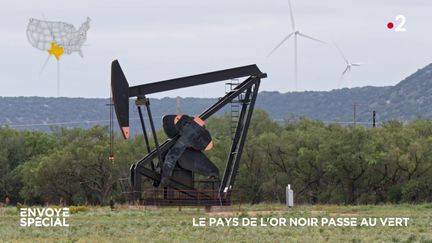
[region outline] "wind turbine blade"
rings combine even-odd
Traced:
[[[345,60],[346,64],[349,64],[349,62],[345,56],[342,51],[337,45],[334,41],[333,43],[334,45],[344,60]]]
[[[292,30],[295,31],[296,31],[295,22],[292,9],[291,0],[288,0],[290,13],[291,22]]]
[[[325,44],[327,44],[326,42],[315,38],[304,34],[300,32],[298,32],[299,35],[305,38],[315,41]]]
[[[60,97],[60,62],[61,61],[57,60],[57,97]]]
[[[353,63],[350,65],[355,66],[359,66],[367,64],[368,63]]]
[[[293,31],[292,33],[291,33],[284,38],[272,51],[268,54],[268,57],[272,55],[282,44],[283,46],[283,43],[289,39],[294,33]]]
[[[346,71],[347,73],[350,69],[350,68],[348,65],[342,73],[342,76],[346,74]]]
[[[39,75],[41,75],[45,68],[49,60],[51,55],[48,55],[48,56],[43,65],[39,73]]]
[[[52,38],[52,41],[56,43],[57,44],[58,44],[53,31],[50,25],[46,19],[44,14],[42,14],[43,20],[44,18],[45,23],[47,26],[49,31]]]
[[[345,70],[341,73],[341,75],[339,79],[339,87],[342,87],[342,83],[344,76],[348,71],[350,69],[349,66],[346,66]]]
[[[342,83],[344,76],[343,72],[340,76],[338,84],[339,87],[342,87]]]
[[[295,87],[295,91],[297,91],[298,83],[298,50],[297,39],[297,35],[294,35],[294,77]]]

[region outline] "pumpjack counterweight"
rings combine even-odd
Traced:
[[[130,87],[118,61],[114,60],[111,67],[111,86],[115,111],[122,134],[126,140],[129,136],[129,98],[136,97],[136,103],[138,107],[140,119],[148,152],[143,158],[131,165],[131,183],[135,198],[145,204],[170,205],[230,205],[232,201],[233,188],[254,107],[258,93],[261,79],[268,77],[255,65],[251,65],[179,78],[156,82]],[[154,93],[218,82],[238,78],[246,78],[214,104],[195,117],[187,115],[165,115],[162,120],[162,126],[168,138],[165,142],[159,144],[147,95]],[[205,151],[212,149],[213,143],[210,132],[205,128],[205,120],[236,99],[240,102],[239,112],[234,134],[224,173],[220,179],[219,170],[205,155]],[[155,148],[151,150],[141,107],[145,108],[150,122],[151,133],[154,140]],[[142,176],[151,180],[155,189],[150,190],[153,197],[148,197],[148,190],[142,190],[143,183]],[[195,180],[196,174],[209,177],[209,180]],[[210,190],[208,185],[203,188],[199,186],[204,183],[211,184]],[[162,196],[154,196],[156,191],[160,191]]]

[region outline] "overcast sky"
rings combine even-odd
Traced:
[[[118,59],[130,84],[134,85],[256,63],[262,71],[268,73],[268,78],[263,81],[261,90],[285,92],[311,90],[329,90],[350,86],[379,86],[394,85],[418,69],[432,62],[432,44],[431,21],[432,0],[292,0],[296,25],[301,32],[329,42],[335,41],[352,62],[366,62],[365,66],[354,68],[341,84],[338,78],[345,67],[344,61],[332,45],[325,45],[305,39],[299,39],[299,78],[296,90],[293,73],[293,40],[289,41],[268,59],[267,55],[281,39],[292,31],[287,0],[223,0],[211,1],[195,0],[169,1],[163,0],[91,1],[85,0],[63,1],[25,1],[21,0],[7,1],[1,0],[0,19],[0,96],[56,96],[56,61],[52,58],[40,75],[40,71],[48,54],[32,47],[26,39],[26,27],[31,17],[35,18],[68,22],[79,28],[88,15],[92,20],[86,44],[83,48],[84,59],[76,53],[63,56],[60,62],[61,96],[74,97],[109,97],[110,64],[113,59]],[[214,97],[222,96],[226,87],[221,83],[156,94],[151,97],[177,96]],[[406,17],[406,32],[395,32],[386,28],[387,22],[393,21],[399,13]]]

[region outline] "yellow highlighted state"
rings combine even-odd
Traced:
[[[48,52],[50,55],[54,55],[57,60],[59,60],[60,56],[64,54],[64,48],[62,46],[58,46],[56,43],[52,42],[51,45],[51,49],[48,50]]]

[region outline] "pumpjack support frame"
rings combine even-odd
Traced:
[[[223,81],[236,78],[247,78],[211,106],[200,114],[199,118],[205,120],[217,112],[237,97],[242,97],[240,101],[241,107],[237,125],[232,142],[224,173],[215,193],[209,193],[204,190],[200,190],[172,178],[169,188],[165,188],[165,197],[157,202],[152,200],[151,204],[170,205],[230,205],[232,193],[250,122],[262,77],[266,78],[267,74],[261,72],[256,65],[251,65],[218,71],[180,78],[134,86],[130,87],[117,60],[113,60],[111,68],[111,86],[115,111],[122,133],[126,139],[129,135],[129,97],[137,97],[136,103],[138,110],[148,153],[144,157],[133,164],[130,169],[131,175],[131,182],[135,198],[143,201],[142,194],[142,175],[152,180],[154,186],[160,185],[161,175],[157,169],[163,163],[162,157],[175,143],[179,137],[178,135],[159,144],[157,138],[149,101],[146,95],[159,92],[200,85]],[[151,131],[156,149],[150,150],[149,141],[142,113],[141,106],[145,107],[150,123]],[[173,200],[167,196],[170,190],[182,195],[182,200]],[[158,163],[154,164],[155,159]]]

